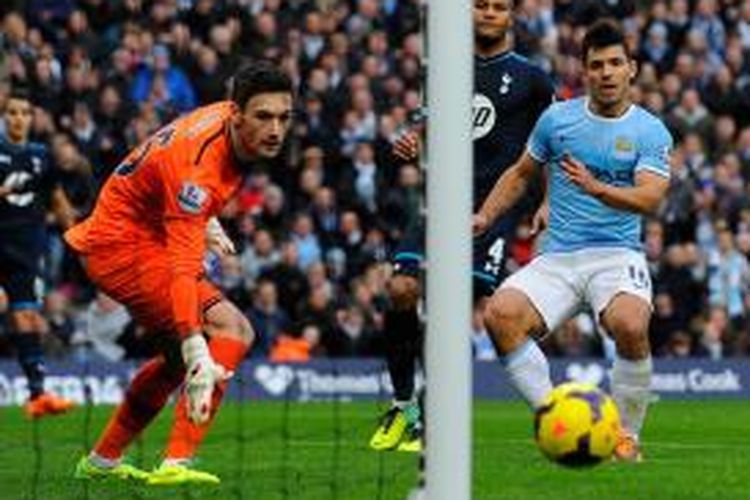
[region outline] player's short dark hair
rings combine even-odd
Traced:
[[[603,18],[593,23],[588,29],[583,39],[581,57],[584,62],[586,62],[590,49],[600,49],[616,45],[622,45],[628,58],[632,57],[631,56],[625,37],[624,33],[619,23],[613,19],[609,18]]]
[[[233,75],[230,90],[230,97],[233,102],[237,104],[240,108],[244,108],[248,101],[254,96],[262,93],[281,92],[293,93],[293,85],[290,77],[274,64],[268,61],[260,60],[243,66]]]

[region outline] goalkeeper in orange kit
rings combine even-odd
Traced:
[[[65,233],[66,242],[79,254],[89,276],[100,289],[126,306],[135,319],[163,346],[161,354],[145,363],[136,374],[125,395],[91,453],[79,461],[74,475],[81,479],[108,477],[143,480],[151,484],[219,483],[219,477],[191,468],[191,460],[217,412],[227,381],[249,350],[254,334],[248,320],[203,275],[202,262],[206,248],[206,238],[223,234],[215,218],[240,186],[255,162],[279,155],[292,118],[292,84],[288,77],[269,63],[262,62],[239,70],[233,78],[230,100],[199,108],[162,128],[125,158],[104,186],[91,216]],[[182,385],[163,462],[153,472],[145,472],[121,461],[126,447],[156,417],[173,391]]]

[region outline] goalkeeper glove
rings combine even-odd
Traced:
[[[181,346],[182,356],[187,368],[187,372],[185,380],[185,390],[187,397],[188,413],[189,419],[198,425],[206,422],[210,419],[213,392],[216,384],[229,379],[233,374],[220,365],[214,362],[209,352],[206,341],[202,334],[192,334],[183,340]]]
[[[236,254],[236,249],[234,244],[223,229],[220,223],[216,217],[211,217],[208,221],[205,232],[205,236],[207,247],[218,256]]]

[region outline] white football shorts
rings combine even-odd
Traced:
[[[584,309],[587,304],[599,322],[601,314],[615,296],[621,293],[628,293],[641,298],[650,305],[652,304],[652,287],[649,272],[644,254],[634,250],[623,248],[604,248],[600,247],[563,253],[552,253],[539,255],[528,264],[505,280],[499,288],[519,290],[527,296],[544,320],[548,331],[552,331],[576,313]]]

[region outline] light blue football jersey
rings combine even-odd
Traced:
[[[584,97],[553,104],[542,114],[530,136],[528,147],[529,154],[538,162],[548,164],[548,185],[550,205],[549,226],[542,247],[542,253],[569,252],[585,248],[620,247],[641,250],[641,215],[608,206],[569,181],[559,164],[564,154],[569,154],[586,165],[596,178],[603,182],[620,187],[634,186],[635,172],[646,170],[668,178],[670,174],[668,160],[673,141],[670,133],[660,120],[634,103],[620,118],[608,118],[593,114],[588,107],[588,99]]]

